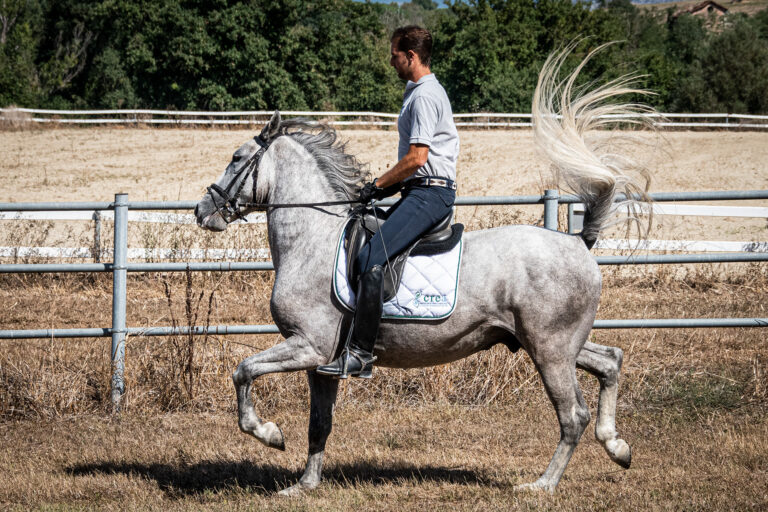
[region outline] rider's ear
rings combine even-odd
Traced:
[[[278,135],[279,129],[281,122],[281,118],[280,114],[277,109],[272,116],[270,120],[264,128],[261,133],[261,137],[267,141],[271,140]]]

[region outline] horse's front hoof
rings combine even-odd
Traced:
[[[614,441],[609,441],[605,447],[607,452],[612,460],[623,468],[625,469],[629,469],[631,464],[631,447],[622,439],[617,439]]]
[[[277,449],[285,452],[285,443],[283,433],[279,426],[272,422],[268,422],[254,427],[245,424],[241,421],[240,426],[241,431],[254,437],[263,444],[268,447]]]
[[[271,448],[274,448],[285,452],[285,442],[283,433],[279,426],[272,422],[269,422],[262,425],[260,435],[258,438],[262,443]]]

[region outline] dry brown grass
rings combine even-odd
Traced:
[[[527,354],[512,354],[501,346],[453,364],[411,371],[378,369],[374,381],[342,383],[334,432],[329,443],[325,484],[299,500],[280,500],[273,493],[299,477],[306,452],[307,388],[302,374],[273,375],[258,379],[254,386],[257,411],[282,425],[288,440],[288,452],[273,452],[237,432],[230,372],[241,358],[280,340],[274,336],[196,338],[193,394],[184,385],[184,339],[130,338],[127,351],[125,412],[115,419],[108,416],[108,340],[4,341],[0,346],[0,434],[4,448],[0,453],[0,503],[11,507],[184,509],[351,510],[370,502],[375,510],[414,509],[437,503],[461,510],[493,509],[758,510],[768,505],[768,450],[764,442],[768,433],[768,350],[763,329],[657,330],[594,331],[593,341],[623,348],[626,354],[618,412],[619,430],[635,449],[633,468],[624,472],[609,461],[588,430],[555,496],[515,494],[513,485],[534,479],[547,463],[557,440],[557,421]],[[768,274],[764,265],[747,265],[725,273],[715,268],[693,267],[681,275],[666,268],[605,269],[605,289],[599,317],[764,316]],[[270,274],[193,275],[176,274],[160,276],[130,275],[129,325],[185,323],[187,298],[192,298],[192,315],[207,316],[210,290],[214,290],[210,323],[267,323],[270,315],[264,305],[271,285]],[[52,325],[108,324],[109,296],[109,276],[84,279],[73,276],[3,276],[0,302],[17,301],[13,323],[21,327],[39,325],[42,317]],[[579,377],[594,418],[598,383],[584,373]],[[61,292],[54,311],[42,297]],[[229,290],[225,308],[220,289]]]
[[[242,358],[281,341],[279,336],[131,337],[127,341],[125,410],[118,418],[108,415],[109,339],[41,340],[2,340],[0,353],[0,509],[130,509],[379,510],[411,510],[437,505],[462,510],[615,510],[758,510],[768,508],[768,385],[768,351],[764,329],[595,330],[592,340],[624,349],[625,361],[617,415],[619,431],[634,446],[633,468],[626,472],[611,463],[588,430],[555,496],[517,494],[512,486],[535,479],[547,464],[557,441],[557,422],[529,357],[500,346],[453,364],[411,371],[378,369],[374,380],[342,383],[334,432],[329,441],[325,484],[296,501],[279,499],[273,492],[298,479],[306,456],[307,392],[304,374],[267,375],[254,383],[256,407],[263,416],[281,424],[287,437],[288,451],[275,453],[238,433],[234,414],[235,400],[229,375]],[[767,316],[768,268],[764,264],[679,266],[603,267],[604,287],[599,318]],[[250,273],[130,274],[128,280],[128,322],[129,326],[271,323],[268,304],[272,273]],[[0,275],[0,327],[102,327],[110,324],[111,284],[110,275]],[[759,188],[767,183],[760,157],[766,149],[749,136],[728,139],[740,153],[740,167],[726,188],[712,169],[732,163],[714,147],[714,165],[698,154],[661,178],[673,189]],[[131,225],[132,247],[266,247],[264,225],[247,226],[214,238],[189,226]],[[538,193],[530,188],[541,176],[524,148],[518,185],[488,170],[489,162],[504,156],[487,151],[488,141],[467,137],[463,152],[468,194]],[[88,245],[91,225],[2,222],[0,245]],[[515,223],[540,223],[541,208],[460,208],[458,218],[472,229]],[[11,182],[22,167],[33,176],[48,168],[51,182],[37,184],[43,197],[53,182],[79,179],[61,164],[28,160],[21,140],[13,139],[12,157],[3,164]],[[57,131],[61,158],[70,144],[87,169],[99,159],[82,152],[81,131]],[[764,239],[765,222],[739,230],[725,222],[714,225],[724,237]],[[391,134],[369,131],[353,134],[356,149],[388,144]],[[163,136],[173,140],[180,133],[124,130],[125,137],[153,138],[141,151],[161,146]],[[579,375],[594,418],[598,387],[594,377]],[[707,139],[700,134],[679,134],[678,150]],[[220,143],[243,139],[242,133],[205,132]],[[136,149],[128,143],[119,150],[136,164]],[[115,160],[118,186],[129,164]],[[215,145],[198,138],[200,154],[212,152]],[[41,141],[27,134],[27,148]],[[182,182],[188,188],[202,178]]]

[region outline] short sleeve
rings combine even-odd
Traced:
[[[409,144],[423,144],[431,147],[435,133],[438,120],[438,113],[437,104],[427,97],[420,96],[412,100],[411,107],[411,127]]]

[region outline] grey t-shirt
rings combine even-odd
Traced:
[[[433,74],[428,74],[415,83],[408,81],[404,95],[403,103],[398,120],[399,143],[398,150],[398,160],[402,159],[407,153],[411,144],[424,144],[429,146],[428,161],[405,181],[418,177],[439,177],[456,181],[456,163],[459,152],[459,138],[453,119],[452,109],[445,90]]]

